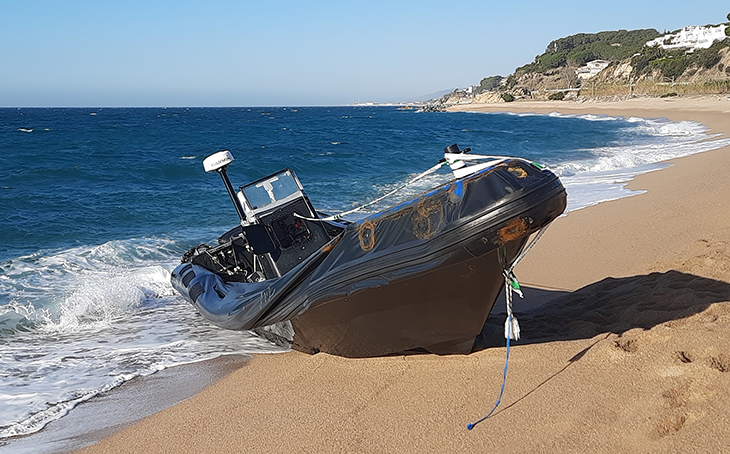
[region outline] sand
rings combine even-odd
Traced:
[[[0,453],[25,454],[65,453],[83,448],[99,441],[146,417],[185,400],[242,366],[251,358],[246,355],[225,355],[212,360],[170,367],[148,376],[135,378],[110,391],[102,393],[87,401],[81,403],[66,415],[50,423],[39,432],[33,434],[0,441]]]
[[[579,210],[557,220],[516,271],[520,280],[539,290],[545,304],[528,309],[515,304],[525,338],[512,346],[507,384],[500,406],[493,416],[467,432],[466,426],[491,410],[500,389],[506,351],[498,334],[502,319],[487,323],[481,349],[469,355],[417,355],[367,359],[346,359],[321,353],[311,356],[296,352],[260,356],[188,400],[153,415],[89,447],[82,452],[489,452],[511,453],[550,452],[730,452],[730,177],[730,147],[671,161],[669,168],[637,177],[629,186],[647,193]],[[693,99],[638,99],[613,103],[520,103],[462,106],[464,110],[588,113],[701,121],[715,132],[730,136],[730,99],[708,97]]]

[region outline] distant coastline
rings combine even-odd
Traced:
[[[630,99],[637,96],[652,97],[675,97],[685,95],[703,95],[730,94],[730,22],[717,25],[688,26],[670,33],[663,34],[654,29],[605,31],[597,33],[581,33],[557,39],[549,43],[544,53],[536,57],[534,61],[517,68],[507,77],[496,75],[483,78],[479,84],[452,91],[428,101],[422,109],[429,111],[441,111],[460,104],[481,104],[506,103],[518,100],[541,101],[585,100],[614,101]]]

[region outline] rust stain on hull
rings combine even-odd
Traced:
[[[504,244],[518,239],[526,235],[528,227],[526,221],[521,218],[514,218],[498,231],[498,239],[500,244]]]
[[[358,229],[358,235],[360,246],[363,251],[369,251],[373,249],[375,245],[376,238],[375,233],[375,224],[369,220],[364,220]]]
[[[522,168],[520,167],[510,167],[509,166],[508,171],[518,178],[524,178],[528,176],[527,172]]]
[[[444,209],[442,201],[434,199],[425,199],[416,206],[412,218],[412,226],[414,235],[420,239],[427,239],[433,236],[443,224],[444,216]]]

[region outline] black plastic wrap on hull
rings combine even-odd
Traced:
[[[207,318],[217,325],[231,329],[252,329],[290,320],[294,330],[293,347],[310,353],[321,351],[348,357],[376,356],[421,349],[436,353],[469,353],[475,338],[480,332],[504,282],[503,271],[514,261],[530,235],[548,224],[564,211],[566,203],[565,191],[556,175],[520,160],[511,160],[462,179],[447,184],[417,198],[349,225],[343,232],[281,277],[254,283],[230,282],[200,266],[187,263],[177,267],[172,274],[172,285]]]

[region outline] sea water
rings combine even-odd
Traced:
[[[228,169],[234,185],[241,185],[290,166],[296,172],[317,209],[328,212],[344,211],[385,194],[439,161],[445,147],[455,142],[480,154],[521,156],[546,165],[559,174],[568,191],[569,211],[632,194],[623,185],[637,174],[662,167],[659,162],[728,145],[729,139],[709,136],[705,127],[695,122],[588,115],[477,113],[422,113],[390,107],[304,107],[296,108],[146,108],[0,109],[0,447],[16,436],[35,433],[79,404],[130,379],[176,365],[232,354],[281,351],[278,347],[248,332],[232,332],[213,327],[175,293],[168,280],[182,253],[197,244],[214,242],[218,235],[239,222],[219,176],[203,172],[202,159],[213,152],[229,148],[237,160]],[[377,211],[449,180],[450,174],[443,169],[359,214]]]

